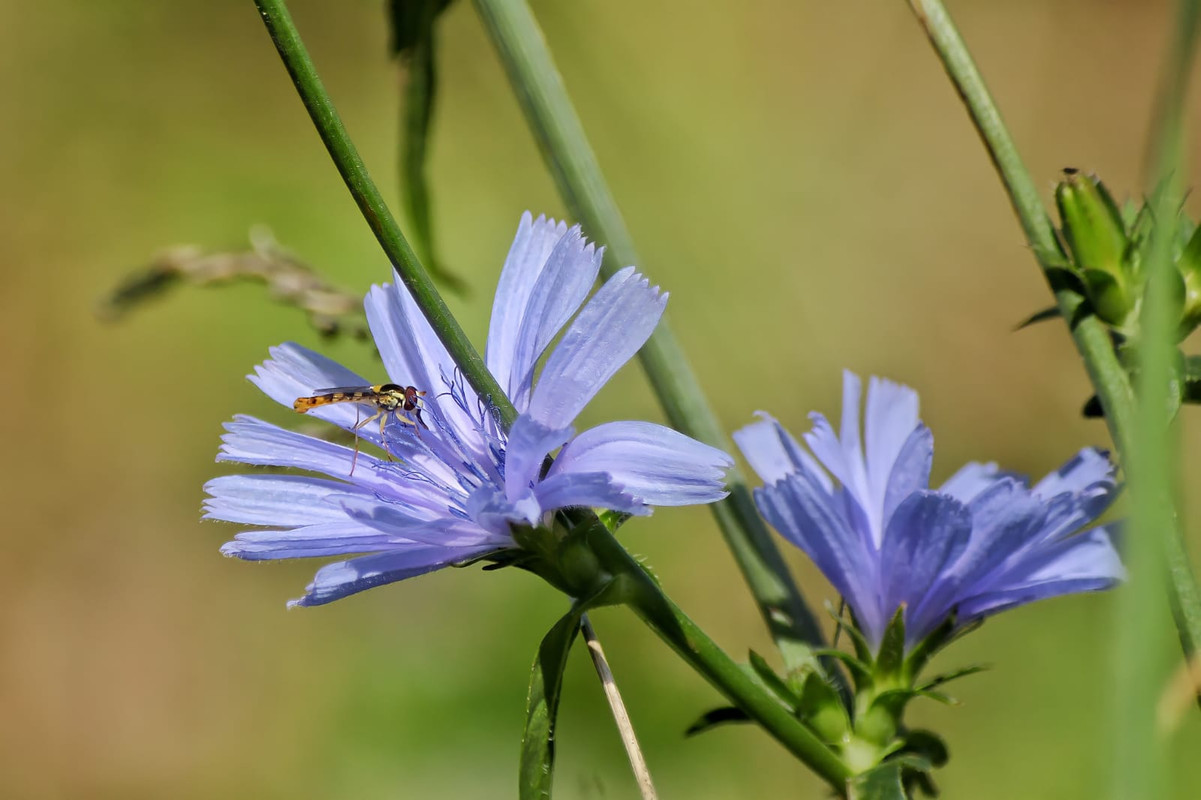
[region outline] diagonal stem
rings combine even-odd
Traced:
[[[657,795],[648,766],[634,731],[633,726],[624,702],[599,640],[586,613],[580,618],[580,633],[586,644],[596,672],[600,681],[636,780],[643,800],[657,800]]]
[[[488,399],[499,411],[507,428],[517,416],[514,408],[449,310],[407,241],[369,174],[320,79],[283,0],[254,0],[274,44],[321,138],[352,196],[399,277],[468,381],[480,396]]]
[[[571,211],[593,238],[608,246],[602,273],[606,276],[626,264],[643,264],[601,171],[539,27],[525,0],[475,0],[475,5],[504,64],[512,86],[559,191]],[[736,468],[728,474],[730,497],[710,506],[790,670],[815,662],[812,648],[824,642],[820,627],[790,577],[786,565],[757,512],[742,472]],[[664,319],[638,355],[671,424],[688,435],[727,451],[734,449],[704,394],[676,337]]]
[[[1054,294],[1105,413],[1105,418],[1124,465],[1131,465],[1136,427],[1136,404],[1132,385],[1115,352],[1105,325],[1086,309],[1084,297],[1055,278],[1065,259],[1042,201],[991,96],[960,35],[940,0],[908,0],[962,99],[1010,198],[1010,202]],[[1187,561],[1178,515],[1172,514],[1167,527],[1162,530],[1168,561],[1167,586],[1178,632],[1185,654],[1195,652],[1201,640],[1201,591]],[[1183,87],[1176,95],[1183,99]]]

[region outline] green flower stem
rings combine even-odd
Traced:
[[[1104,411],[1110,433],[1118,448],[1123,465],[1133,465],[1136,406],[1132,386],[1115,353],[1104,323],[1083,309],[1084,297],[1061,283],[1055,275],[1065,261],[1051,223],[1034,184],[963,41],[940,0],[909,0],[969,113],[1000,176],[1029,243],[1054,292],[1062,317],[1069,322],[1069,329]],[[1177,516],[1173,513],[1158,534],[1163,537],[1168,563],[1168,589],[1177,629],[1186,654],[1193,654],[1201,640],[1201,593],[1188,562]]]
[[[851,772],[844,762],[807,727],[794,717],[772,693],[746,670],[736,663],[673,603],[641,565],[637,563],[602,524],[592,524],[587,531],[588,548],[597,557],[602,568],[613,575],[620,588],[615,594],[627,605],[688,663],[707,678],[714,687],[828,783],[839,797],[844,797]]]
[[[512,86],[556,184],[569,209],[592,238],[607,246],[602,274],[607,275],[627,264],[643,265],[603,176],[539,27],[525,0],[475,0],[475,5],[504,64]],[[730,497],[711,507],[789,669],[813,662],[812,646],[824,641],[820,627],[789,576],[786,565],[755,508],[743,474],[737,468],[728,475]],[[684,433],[730,452],[733,446],[704,395],[675,335],[664,319],[638,355],[671,424]]]
[[[404,236],[366,169],[314,67],[313,63],[288,12],[285,0],[255,0],[256,5],[284,64],[321,138],[352,196],[400,278],[467,380],[480,396],[488,398],[498,409],[507,428],[515,418],[516,411],[452,315]]]
[[[1180,458],[1170,429],[1178,398],[1171,396],[1176,346],[1176,312],[1173,307],[1173,246],[1176,241],[1180,207],[1183,202],[1182,114],[1188,76],[1192,66],[1199,20],[1197,0],[1182,0],[1169,56],[1164,65],[1151,143],[1154,226],[1146,264],[1147,283],[1139,320],[1136,435],[1129,470],[1133,501],[1130,538],[1126,559],[1131,581],[1120,599],[1115,634],[1115,686],[1122,687],[1116,698],[1113,798],[1170,796],[1170,772],[1156,723],[1157,701],[1165,672],[1157,652],[1169,632],[1158,607],[1160,585],[1168,581],[1182,581],[1170,595],[1176,620],[1188,620],[1189,608],[1181,602],[1183,591],[1196,590],[1180,539],[1175,492]],[[1187,653],[1195,652],[1196,630],[1180,626],[1180,637]]]

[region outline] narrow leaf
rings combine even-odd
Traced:
[[[1015,331],[1021,330],[1037,323],[1057,318],[1061,316],[1060,309],[1056,306],[1052,306],[1034,313],[1014,328]]]
[[[446,270],[436,250],[432,226],[430,194],[426,172],[429,144],[437,90],[435,18],[449,4],[443,0],[394,0],[390,3],[393,37],[393,51],[402,57],[409,68],[402,112],[401,160],[401,189],[406,212],[410,220],[412,239],[423,262],[433,278],[457,293],[464,294],[467,288],[462,279]]]
[[[787,683],[776,674],[761,655],[752,650],[749,654],[749,664],[753,671],[775,695],[795,713],[799,700],[797,695]]]
[[[887,676],[899,675],[905,656],[905,631],[904,616],[905,606],[899,606],[884,632],[877,657],[876,673]]]
[[[548,632],[541,642],[532,669],[526,709],[526,723],[522,738],[519,775],[519,799],[524,800],[545,800],[550,797],[553,776],[555,744],[554,740],[557,712],[561,696],[562,682],[569,652],[577,636],[582,615],[601,598],[608,587],[604,587],[589,599],[577,602]]]
[[[711,729],[720,725],[732,723],[744,723],[752,720],[743,710],[732,706],[714,709],[704,713],[698,720],[690,725],[685,731],[685,736],[693,736]]]
[[[988,665],[980,664],[976,664],[938,675],[933,678],[919,688],[922,691],[928,691],[956,679],[981,672],[990,669]]]

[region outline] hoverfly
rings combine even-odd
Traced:
[[[352,429],[355,439],[354,452],[350,474],[353,475],[359,450],[358,429],[379,418],[380,435],[382,439],[386,422],[390,416],[404,424],[428,428],[421,416],[421,398],[427,393],[413,387],[388,383],[372,386],[338,387],[314,390],[314,395],[296,398],[293,407],[296,412],[305,413],[314,408],[335,403],[356,403],[356,421]],[[377,412],[363,420],[359,420],[361,405],[371,405]],[[413,418],[409,418],[406,414],[411,414]]]

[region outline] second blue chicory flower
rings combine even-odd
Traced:
[[[667,297],[630,266],[614,275],[584,304],[598,274],[603,252],[583,240],[579,228],[524,215],[496,289],[485,362],[520,414],[508,433],[498,424],[492,405],[469,388],[406,289],[399,285],[374,287],[364,302],[370,327],[390,380],[427,391],[423,414],[428,430],[392,419],[381,431],[373,424],[358,429],[358,435],[397,460],[355,454],[354,450],[241,415],[228,425],[219,460],[293,468],[321,475],[257,474],[219,477],[207,483],[206,517],[259,527],[240,533],[222,548],[225,554],[251,560],[330,556],[355,556],[320,568],[299,605],[318,605],[370,588],[513,547],[512,526],[543,526],[557,508],[594,507],[637,515],[650,513],[651,506],[708,503],[725,497],[724,476],[732,461],[727,454],[660,425],[634,421],[606,423],[576,435],[572,422],[599,390],[645,343],[661,317]],[[374,383],[295,343],[278,346],[250,380],[284,406],[323,388]],[[360,418],[353,405],[337,404],[314,409],[311,414],[349,431]],[[566,325],[566,330],[535,379],[539,361]],[[544,472],[545,458],[558,450],[554,463]]]
[[[1011,607],[1058,595],[1109,588],[1124,577],[1123,567],[1104,527],[1081,531],[1107,508],[1116,492],[1113,468],[1104,452],[1087,448],[1035,485],[992,464],[969,463],[937,489],[928,488],[933,455],[932,432],[919,420],[917,393],[907,387],[873,377],[868,390],[863,431],[860,427],[861,384],[857,376],[846,373],[840,435],[818,412],[810,415],[814,427],[804,437],[808,452],[775,420],[767,416],[735,433],[735,440],[765,485],[754,492],[760,512],[781,534],[805,551],[848,604],[870,647],[877,648],[891,619],[903,607],[907,648],[911,648],[952,618],[958,627]]]

